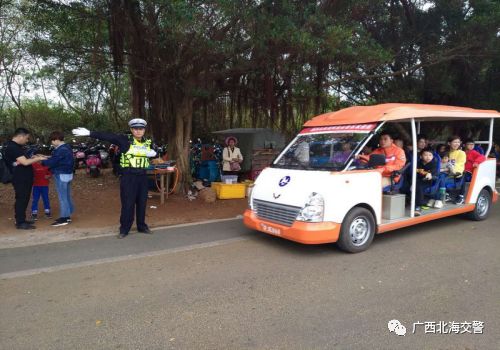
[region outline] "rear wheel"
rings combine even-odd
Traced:
[[[90,175],[93,177],[98,177],[100,174],[100,170],[97,168],[90,168]]]
[[[490,192],[486,189],[482,189],[477,199],[474,210],[469,214],[469,218],[473,220],[478,221],[484,220],[488,217],[491,207],[492,201]]]
[[[341,226],[340,235],[339,239],[337,242],[338,247],[346,252],[355,253],[366,250],[372,242],[375,234],[376,224],[372,214],[368,209],[360,207],[355,207],[347,214]]]

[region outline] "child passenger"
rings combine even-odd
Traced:
[[[447,152],[445,152],[441,154],[440,173],[445,174],[446,176],[455,174],[454,173],[454,167],[449,158],[449,153]]]
[[[486,157],[474,149],[475,145],[474,141],[472,139],[468,139],[465,143],[466,162],[464,169],[465,173],[464,174],[466,182],[470,182],[472,177],[472,173],[477,166],[486,160]]]
[[[441,161],[440,166],[440,171],[438,176],[440,184],[440,191],[446,191],[445,185],[447,177],[454,175],[454,167],[452,162],[450,161],[448,151],[440,154]],[[443,208],[444,204],[444,197],[441,196],[441,193],[437,193],[434,198],[429,199],[427,206],[432,207],[439,209]]]
[[[417,165],[416,188],[416,199],[415,216],[421,216],[421,209],[428,209],[429,207],[425,206],[425,200],[424,193],[426,189],[432,186],[432,180],[437,178],[438,174],[437,169],[438,169],[436,159],[434,159],[433,150],[430,148],[424,148],[421,152],[419,160]]]

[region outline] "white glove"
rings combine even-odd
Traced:
[[[426,174],[425,179],[427,180],[431,180],[432,179],[432,175],[433,174],[430,173]]]
[[[72,130],[73,135],[76,136],[89,136],[90,134],[90,130],[87,129],[82,127],[78,127],[78,128]]]
[[[156,156],[157,154],[157,152],[151,149],[146,152],[146,157],[147,157],[151,158]]]

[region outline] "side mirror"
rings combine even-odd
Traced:
[[[386,160],[385,155],[381,154],[371,154],[369,160],[367,164],[367,167],[371,168],[379,166],[382,166],[386,164]]]

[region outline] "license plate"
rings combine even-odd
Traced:
[[[275,227],[262,223],[261,222],[261,227],[264,232],[274,235],[281,235],[281,229]]]

